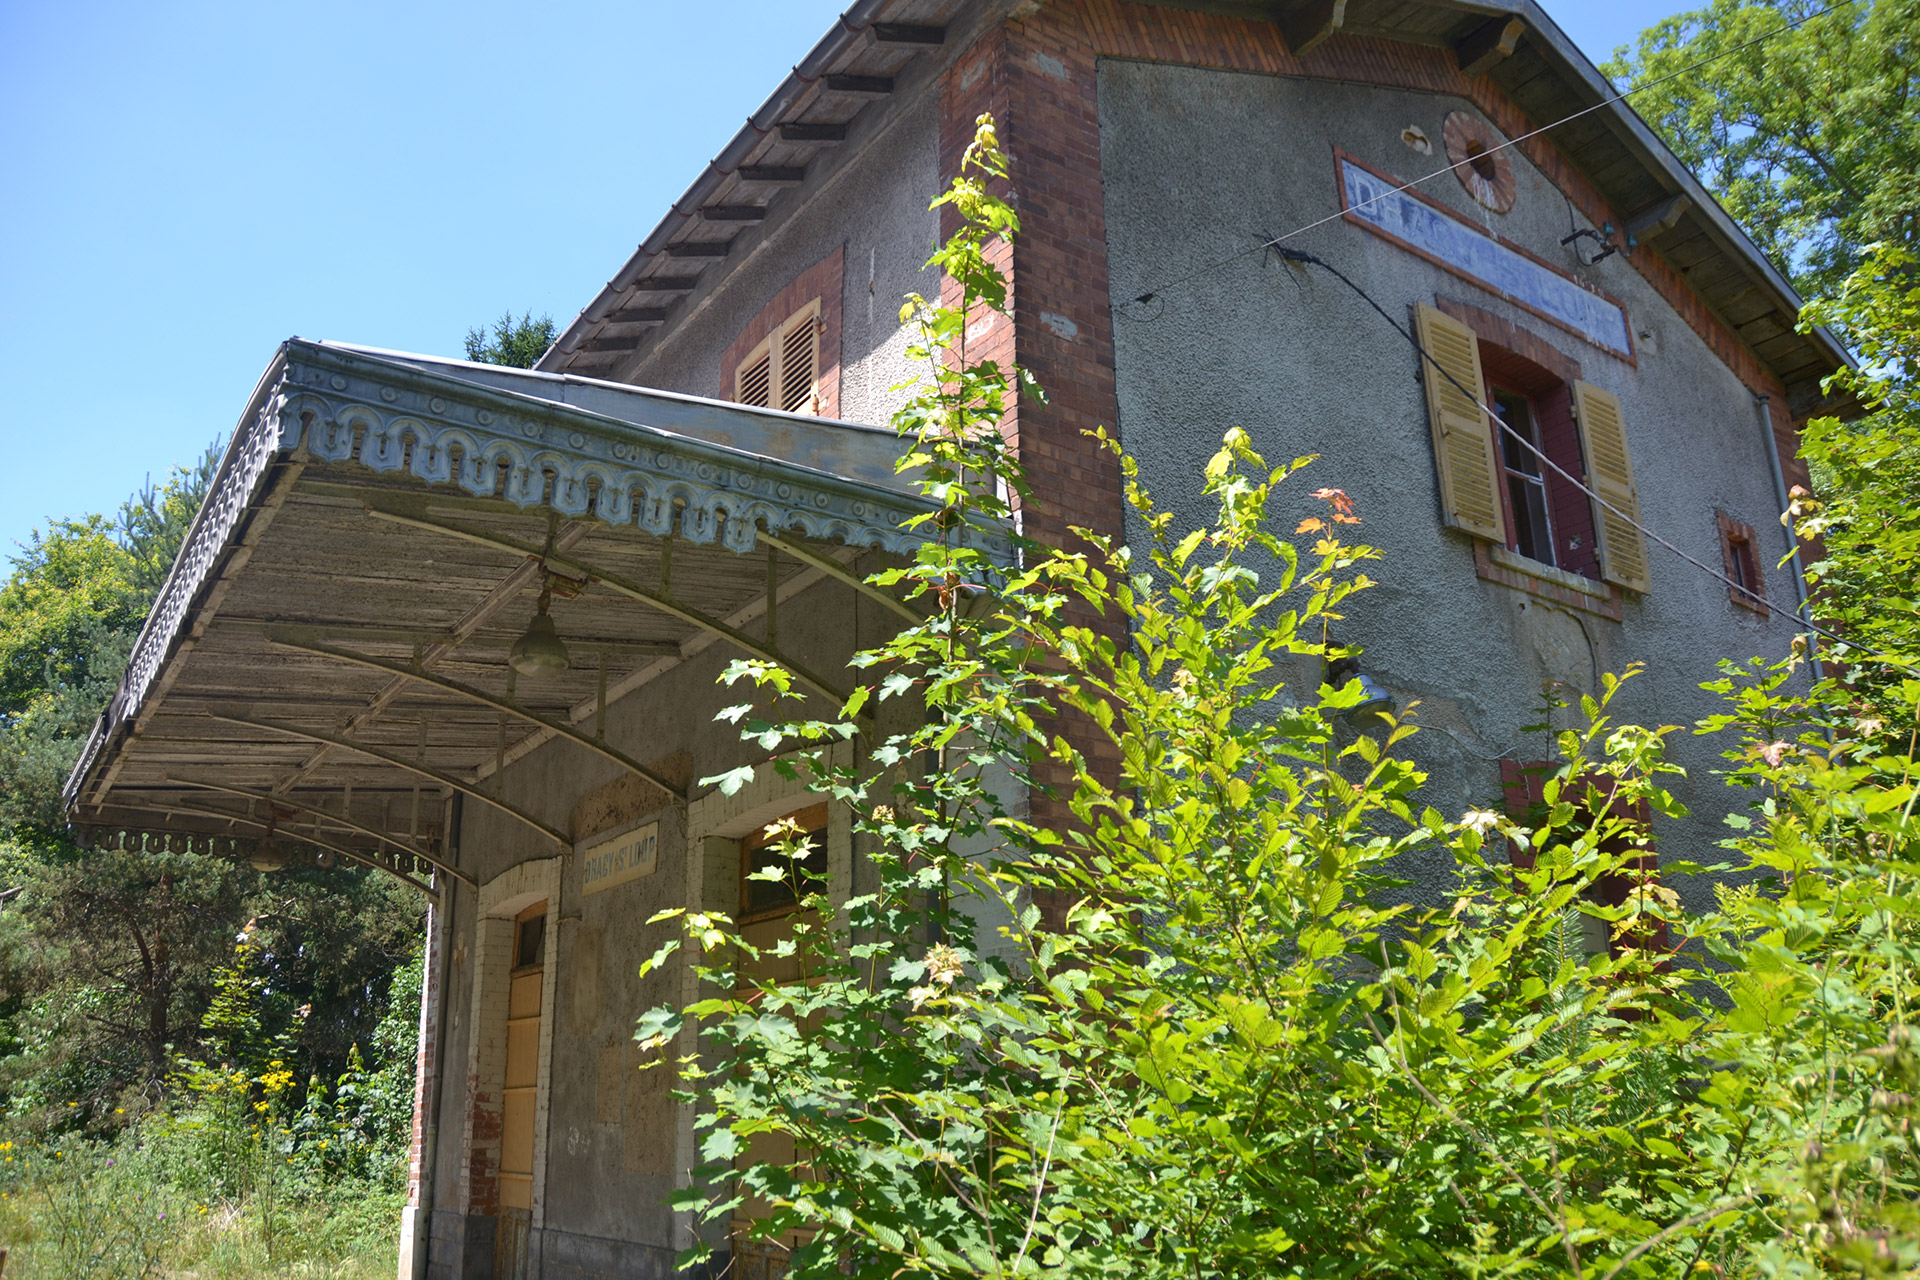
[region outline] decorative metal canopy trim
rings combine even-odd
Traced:
[[[166,808],[183,816],[216,818],[261,831],[264,838],[278,838],[285,844],[310,845],[350,861],[387,874],[432,897],[437,897],[438,893],[431,885],[367,852],[336,844],[309,832],[282,831],[270,824],[212,806],[195,805],[182,801]]]
[[[907,553],[923,539],[899,526],[928,505],[914,497],[696,439],[548,402],[308,344],[291,345],[279,415],[292,422],[312,460],[329,466],[354,461],[378,473],[404,472],[430,485],[455,486],[475,496],[502,498],[524,508],[546,506],[568,517],[588,517],[662,536],[672,533],[696,544],[717,543],[741,555],[755,549],[758,523],[816,538]]]

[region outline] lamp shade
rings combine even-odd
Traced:
[[[511,647],[508,658],[510,664],[521,676],[538,677],[567,671],[571,666],[569,651],[559,637],[551,617],[543,609],[532,618],[527,630]]]
[[[269,836],[259,840],[249,858],[249,863],[255,870],[265,873],[277,871],[286,866],[289,860],[289,854],[277,840]]]
[[[1363,692],[1361,701],[1346,711],[1345,718],[1350,723],[1362,723],[1378,713],[1391,711],[1395,705],[1393,697],[1366,673],[1359,673],[1355,676]]]

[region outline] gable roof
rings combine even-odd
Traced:
[[[1295,50],[1310,41],[1356,35],[1453,50],[1463,66],[1488,75],[1537,125],[1566,119],[1548,135],[1615,209],[1626,210],[1623,232],[1650,244],[1718,318],[1787,389],[1789,410],[1797,418],[1825,404],[1820,379],[1851,360],[1828,330],[1796,331],[1801,300],[1787,280],[1627,103],[1614,100],[1614,87],[1533,0],[1471,5],[1450,0],[1146,0],[1149,4],[1275,22]],[[677,323],[748,255],[759,229],[775,226],[792,202],[781,191],[807,185],[836,163],[832,151],[874,131],[878,104],[930,80],[980,30],[1009,16],[1017,0],[859,0],[836,23],[702,173],[535,367],[607,371],[643,346],[652,330]]]

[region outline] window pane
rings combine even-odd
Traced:
[[[543,914],[520,922],[517,932],[514,968],[521,968],[544,963],[544,940],[545,918]]]
[[[1515,433],[1537,446],[1538,442],[1535,425],[1526,400],[1507,393],[1495,392],[1493,407],[1499,411],[1500,418],[1512,431],[1502,430],[1500,436],[1504,464],[1508,470],[1527,475],[1539,475],[1539,464],[1537,456],[1514,437]]]
[[[1521,555],[1548,565],[1557,565],[1549,515],[1548,500],[1539,457],[1527,444],[1539,445],[1538,429],[1527,398],[1513,393],[1495,390],[1491,400],[1504,426],[1499,432],[1503,465],[1507,476],[1509,503],[1512,515],[1511,548]]]

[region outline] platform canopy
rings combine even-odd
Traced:
[[[676,795],[687,780],[659,776],[601,738],[604,707],[713,644],[747,656],[778,657],[777,602],[828,576],[901,613],[907,608],[847,567],[862,550],[908,553],[917,537],[900,526],[927,503],[893,467],[903,448],[893,431],[566,376],[293,339],[282,346],[259,383],[117,689],[67,783],[68,816],[84,840],[113,847],[191,849],[256,860],[363,860],[427,888],[433,872],[462,878],[442,853],[445,800],[498,807],[556,846],[567,844],[566,815],[502,796],[495,774],[548,740],[616,762]],[[545,595],[572,666],[536,680],[519,677],[507,660]],[[844,691],[846,674],[798,670],[799,684],[829,698]]]

